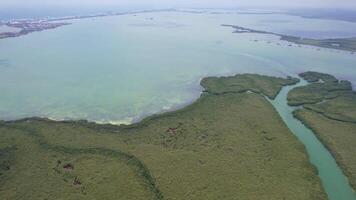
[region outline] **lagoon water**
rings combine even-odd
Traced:
[[[19,38],[11,38],[0,40],[0,119],[9,120],[35,116],[47,117],[57,119],[84,119],[105,123],[129,123],[148,115],[182,106],[195,100],[200,95],[201,89],[199,82],[203,76],[230,75],[236,73],[257,73],[278,76],[295,76],[302,71],[313,70],[332,74],[340,78],[350,80],[356,86],[356,55],[347,52],[308,46],[300,46],[281,41],[277,36],[253,34],[234,34],[232,29],[220,24],[232,24],[260,30],[311,38],[328,38],[356,36],[356,23],[328,20],[312,19],[276,14],[242,14],[221,11],[210,13],[164,12],[146,13],[77,20],[71,20],[73,24],[53,30],[33,33]],[[290,129],[306,147],[312,163],[317,167],[324,187],[330,199],[356,199],[355,193],[348,184],[346,179],[330,154],[309,129],[305,127],[290,114],[295,109],[286,105],[286,97],[288,90],[295,86],[289,86],[284,88],[272,103]]]
[[[70,21],[74,24],[51,30],[33,33],[19,38],[0,39],[0,119],[7,120],[36,116],[58,119],[86,119],[99,122],[129,123],[147,115],[181,106],[195,100],[200,95],[201,89],[199,85],[199,78],[210,75],[228,75],[236,73],[258,73],[279,76],[294,75],[305,70],[314,70],[333,74],[340,78],[347,79],[356,84],[356,55],[348,52],[305,46],[288,46],[288,42],[281,42],[277,36],[252,34],[233,34],[231,28],[219,26],[223,24],[233,24],[250,28],[300,36],[318,38],[356,36],[356,23],[331,20],[309,19],[293,16],[277,14],[240,14],[232,12],[223,13],[152,12],[146,13],[77,20]]]

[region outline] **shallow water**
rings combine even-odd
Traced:
[[[0,33],[7,32],[19,32],[22,30],[20,28],[12,27],[5,25],[0,25]]]
[[[309,47],[288,46],[288,42],[280,42],[277,36],[250,34],[233,34],[231,28],[219,26],[223,24],[233,24],[281,33],[314,34],[321,30],[320,38],[326,36],[333,37],[352,34],[356,36],[356,23],[327,20],[307,19],[294,16],[270,14],[238,14],[234,13],[216,14],[203,13],[199,14],[175,12],[157,12],[99,18],[72,20],[73,24],[56,29],[33,33],[22,37],[0,40],[0,119],[8,120],[34,116],[50,117],[56,119],[86,119],[99,122],[128,123],[150,114],[184,105],[199,97],[201,90],[199,83],[201,77],[212,75],[228,75],[247,72],[279,76],[291,75],[308,70],[314,70],[331,73],[338,77],[348,79],[356,83],[356,56],[347,52]]]
[[[356,36],[356,23],[329,20],[309,19],[294,16],[271,14],[237,14],[233,12],[220,14],[204,13],[158,12],[79,20],[73,20],[71,25],[52,30],[33,33],[22,37],[0,40],[0,119],[8,120],[34,116],[39,116],[57,119],[86,119],[98,122],[129,123],[147,115],[178,107],[193,101],[200,96],[201,88],[199,84],[201,78],[210,75],[230,75],[236,73],[255,73],[278,76],[295,75],[304,71],[311,70],[329,73],[341,78],[350,80],[356,85],[356,55],[346,52],[307,46],[289,46],[288,42],[279,41],[278,37],[269,35],[247,34],[233,34],[231,28],[219,26],[223,24],[233,24],[255,29],[315,38]],[[291,87],[285,87],[273,103],[283,119],[291,130],[304,144],[310,156],[311,162],[317,166],[323,184],[331,199],[355,199],[355,195],[330,154],[309,130],[292,116],[293,108],[286,105],[286,94]]]
[[[288,86],[284,87],[278,95],[275,100],[270,101],[278,112],[288,127],[297,138],[304,144],[309,156],[310,162],[317,168],[319,176],[322,182],[324,189],[327,193],[329,200],[356,200],[356,194],[352,188],[349,184],[347,179],[344,175],[340,167],[339,167],[330,153],[323,145],[314,134],[310,129],[303,125],[300,121],[293,117],[292,112],[298,108],[292,107],[287,105],[287,95],[289,91],[295,87],[306,85],[306,81],[303,81],[293,86]]]

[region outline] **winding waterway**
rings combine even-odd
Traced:
[[[356,86],[356,55],[348,52],[306,46],[292,45],[275,36],[255,34],[232,34],[233,29],[221,26],[221,24],[232,24],[255,29],[303,37],[322,38],[349,37],[356,35],[356,23],[332,20],[312,19],[280,14],[259,14],[225,13],[220,14],[171,12],[157,12],[77,20],[72,20],[72,25],[53,30],[38,32],[17,38],[9,38],[0,41],[0,120],[10,120],[35,116],[47,117],[55,119],[87,119],[91,121],[117,123],[130,123],[136,119],[191,102],[198,98],[201,91],[199,84],[199,77],[226,75],[241,73],[256,73],[275,76],[294,75],[304,71],[316,71],[330,73],[339,78],[350,80]],[[299,121],[293,117],[292,112],[298,108],[287,106],[287,94],[292,88],[307,84],[304,80],[296,85],[284,87],[276,99],[271,102],[289,128],[305,146],[311,162],[317,168],[324,187],[330,200],[356,200],[356,195],[332,156],[314,134]]]
[[[325,147],[318,139],[312,131],[295,118],[293,116],[292,112],[299,107],[292,107],[287,104],[287,95],[290,90],[296,87],[302,86],[308,84],[306,81],[302,80],[301,82],[297,84],[292,86],[288,86],[284,87],[275,99],[270,101],[278,112],[288,127],[292,132],[305,146],[307,152],[309,156],[310,161],[317,169],[324,188],[330,200],[356,200],[356,194],[352,188],[349,184],[347,179],[331,154]]]

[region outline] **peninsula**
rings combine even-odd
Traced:
[[[250,74],[243,74],[229,77],[207,77],[200,82],[204,89],[200,98],[192,104],[177,111],[154,115],[132,125],[101,125],[84,121],[58,121],[36,118],[0,122],[0,195],[0,199],[136,199],[295,199],[318,200],[327,198],[314,167],[310,164],[304,147],[290,131],[272,105],[266,98],[275,98],[283,86],[295,84],[300,80],[293,78],[281,78]]]
[[[266,34],[275,35],[280,37],[280,40],[282,40],[290,42],[301,45],[307,45],[325,48],[335,49],[340,50],[349,51],[353,53],[356,51],[356,38],[354,37],[350,38],[346,38],[324,39],[319,39],[305,38],[288,35],[281,34],[272,32],[257,30],[252,29],[239,26],[235,25],[222,24],[222,26],[229,27],[231,27],[235,29],[233,33],[249,33]]]
[[[0,39],[8,38],[13,37],[17,37],[28,34],[34,32],[42,31],[50,29],[54,29],[62,26],[72,24],[70,23],[62,23],[56,22],[58,23],[53,23],[45,21],[20,20],[16,21],[8,22],[2,25],[19,29],[19,31],[9,32],[0,32]]]
[[[21,31],[12,31],[0,32],[0,39],[8,38],[13,37],[19,37],[34,32],[42,31],[50,29],[54,29],[65,25],[69,25],[72,23],[64,22],[59,21],[65,21],[79,19],[94,18],[112,16],[124,15],[133,14],[153,12],[174,11],[173,9],[159,9],[157,10],[144,10],[140,11],[122,12],[110,12],[103,14],[88,15],[74,16],[70,16],[55,18],[44,19],[38,20],[31,19],[19,20],[11,20],[7,22],[0,22],[0,26],[5,26],[17,28]]]

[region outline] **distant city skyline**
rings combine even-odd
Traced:
[[[292,1],[278,0],[60,0],[62,1],[54,0],[1,0],[0,6],[85,6],[106,6],[110,5],[121,6],[131,6],[174,7],[283,7],[308,7],[315,8],[319,7],[324,8],[324,7],[341,8],[349,8],[356,9],[356,0],[296,0]]]

